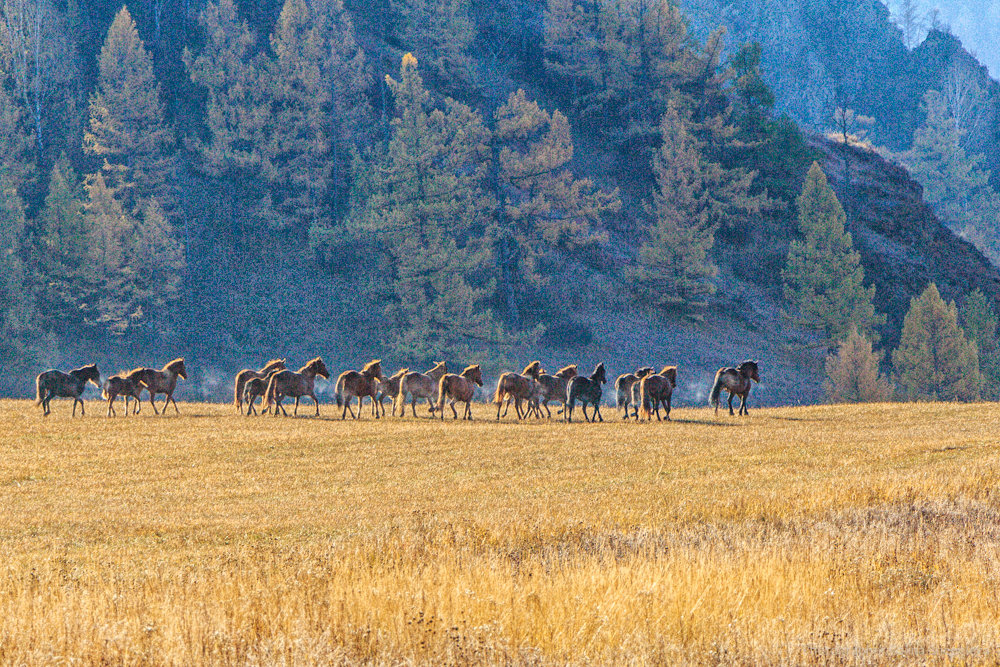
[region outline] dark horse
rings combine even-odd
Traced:
[[[295,409],[293,414],[297,414],[297,409],[301,396],[309,396],[314,402],[317,416],[319,416],[319,408],[314,388],[316,375],[329,380],[329,372],[320,356],[308,362],[297,372],[286,369],[274,373],[268,383],[265,395],[264,409],[270,409],[274,406],[272,415],[276,417],[279,410],[287,418],[287,413],[280,403],[286,395],[295,397]]]
[[[752,385],[752,381],[760,382],[758,371],[758,361],[747,360],[735,368],[721,368],[716,374],[714,383],[711,390],[710,399],[710,405],[714,406],[716,415],[719,408],[721,390],[726,389],[729,393],[728,403],[730,415],[734,414],[732,405],[734,396],[739,396],[741,400],[739,415],[748,415],[748,398]]]
[[[79,401],[82,417],[85,413],[83,400],[80,398],[88,381],[100,388],[100,375],[96,364],[91,364],[71,371],[67,373],[56,370],[48,370],[38,375],[36,379],[36,405],[42,405],[44,417],[50,414],[49,404],[52,398],[57,397],[74,398],[72,415],[75,416],[76,405]]]
[[[578,376],[571,379],[567,388],[567,403],[565,411],[566,422],[571,422],[576,400],[580,401],[585,420],[593,422],[595,416],[603,423],[603,418],[600,413],[600,403],[602,395],[602,386],[607,380],[603,362],[597,365],[589,378]],[[590,403],[593,407],[593,414],[588,418],[585,407]]]
[[[135,402],[133,414],[138,414],[141,409],[141,392],[146,388],[141,379],[145,376],[146,368],[141,368],[128,372],[123,372],[108,378],[103,385],[102,397],[109,401],[107,416],[115,415],[114,402],[118,396],[122,396],[125,403],[125,416],[129,415],[129,398],[133,398]]]
[[[149,399],[154,410],[154,414],[161,414],[155,404],[155,396],[159,394],[165,394],[165,399],[162,410],[163,414],[172,401],[175,408],[175,412],[179,414],[179,410],[173,395],[176,388],[178,378],[187,379],[185,363],[182,357],[169,362],[160,370],[150,368],[138,369],[129,374],[135,376],[136,380],[145,386],[149,393]]]

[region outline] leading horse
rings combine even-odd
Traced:
[[[76,369],[72,370],[68,373],[52,369],[46,371],[36,376],[36,405],[41,405],[44,416],[48,416],[51,412],[49,404],[53,397],[74,398],[72,415],[75,417],[76,406],[79,402],[81,409],[81,416],[85,416],[84,405],[81,396],[88,381],[100,388],[100,373],[95,363]]]

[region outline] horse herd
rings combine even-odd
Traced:
[[[446,402],[457,420],[456,403],[464,403],[462,419],[472,420],[471,406],[477,387],[484,386],[480,365],[468,365],[460,374],[449,373],[446,362],[438,362],[423,374],[404,367],[389,377],[383,374],[380,360],[375,359],[361,369],[342,372],[335,383],[335,400],[343,418],[360,416],[364,398],[370,398],[371,413],[376,419],[385,415],[385,399],[392,400],[392,415],[405,416],[407,401],[415,418],[417,402],[426,400],[431,416],[444,419]],[[499,377],[492,401],[497,407],[496,419],[506,416],[512,403],[519,421],[529,417],[553,417],[548,403],[556,402],[565,421],[570,422],[578,402],[586,421],[604,420],[599,409],[607,378],[604,364],[600,362],[589,376],[579,375],[576,364],[566,366],[549,375],[538,361],[532,361],[520,373],[506,372]],[[102,384],[97,366],[93,364],[67,372],[48,370],[36,376],[37,402],[48,416],[52,397],[74,398],[73,417],[78,402],[84,415],[82,394],[88,381],[102,389],[109,417],[116,416],[115,401],[120,395],[125,403],[125,416],[129,415],[129,399],[134,399],[133,415],[141,410],[141,392],[146,391],[155,414],[161,414],[155,402],[156,395],[164,394],[163,412],[172,401],[176,412],[180,413],[173,395],[179,378],[188,378],[184,359],[179,357],[160,369],[140,368],[110,376]],[[288,370],[284,359],[272,359],[259,370],[243,369],[235,376],[234,403],[241,414],[258,415],[256,404],[260,398],[260,414],[287,415],[283,402],[285,398],[294,399],[294,415],[302,398],[309,397],[314,403],[317,417],[320,405],[315,393],[315,377],[329,379],[330,374],[321,357],[315,357],[297,371]],[[677,366],[666,366],[659,371],[647,366],[619,376],[614,383],[617,408],[623,411],[623,419],[639,419],[640,406],[645,418],[661,420],[660,409],[664,409],[664,418],[670,420],[671,400],[677,381]],[[740,397],[739,415],[748,414],[748,397],[753,382],[760,382],[757,361],[747,360],[735,367],[718,369],[710,394],[710,403],[718,413],[721,391],[729,392],[728,411],[733,416],[733,398]],[[353,398],[358,398],[357,413],[352,409]]]

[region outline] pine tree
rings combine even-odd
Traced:
[[[177,299],[180,291],[185,263],[183,247],[176,238],[173,227],[155,199],[148,199],[142,203],[134,234],[129,238],[128,251],[128,261],[133,270],[136,297],[147,314],[151,315],[162,312],[166,306]]]
[[[117,191],[127,206],[134,206],[138,200],[153,196],[168,210],[174,206],[175,200],[172,175],[176,166],[172,129],[165,122],[159,87],[154,74],[152,57],[145,48],[127,8],[123,7],[110,27],[99,57],[99,72],[96,92],[91,96],[89,126],[84,138],[84,148],[90,154],[102,158],[105,181]]]
[[[924,188],[924,198],[951,229],[975,245],[996,264],[1000,264],[1000,237],[994,227],[1000,214],[1000,196],[989,184],[990,172],[984,168],[982,156],[969,156],[962,147],[963,132],[950,116],[944,98],[936,91],[929,91],[924,98],[925,124],[914,133],[912,149],[901,157],[914,177]]]
[[[470,15],[469,0],[391,0],[391,11],[399,17],[397,38],[402,48],[419,56],[436,87],[453,93],[475,86],[476,74],[474,62],[468,52],[476,35],[475,24]]]
[[[478,114],[462,104],[447,99],[441,107],[433,104],[418,72],[416,59],[410,53],[403,57],[399,80],[386,79],[395,97],[396,114],[388,147],[373,163],[359,164],[358,188],[369,188],[355,198],[365,200],[366,206],[358,211],[351,224],[359,238],[373,237],[384,251],[392,281],[391,303],[386,312],[385,331],[394,350],[414,360],[427,360],[435,356],[465,356],[484,341],[498,340],[501,332],[485,302],[494,289],[489,248],[484,241],[484,226],[495,205],[483,188],[488,152],[489,133]]]
[[[35,157],[32,152],[33,133],[28,124],[28,115],[23,105],[7,91],[8,78],[5,74],[3,52],[0,48],[0,153],[3,157],[3,167],[10,182],[24,188],[34,180],[35,172]]]
[[[21,256],[25,235],[25,218],[24,205],[5,169],[0,169],[0,362],[9,372],[24,373],[36,363],[38,356],[39,323],[30,285]]]
[[[793,240],[790,245],[787,265],[783,271],[785,297],[798,313],[795,323],[818,331],[829,345],[838,342],[855,326],[868,337],[874,337],[873,329],[885,322],[885,317],[877,314],[873,305],[874,287],[864,288],[864,272],[860,262],[860,255],[854,250],[851,235],[845,229],[846,215],[818,164],[813,163],[797,202],[799,225],[802,240]]]
[[[959,325],[956,304],[944,302],[933,282],[919,297],[914,297],[904,321],[899,346],[893,353],[892,357],[898,385],[903,395],[909,400],[975,401],[979,399],[981,382],[976,344],[966,339]]]
[[[825,364],[827,380],[823,385],[828,402],[834,403],[885,402],[891,399],[894,390],[885,375],[880,372],[879,367],[883,356],[881,352],[874,352],[871,341],[859,333],[856,327],[852,326],[845,339],[840,342],[837,354],[828,357]]]
[[[978,289],[969,294],[960,312],[961,325],[968,339],[976,343],[979,356],[979,365],[982,378],[982,393],[984,398],[995,400],[1000,396],[1000,343],[997,336],[998,319],[992,304],[982,292]]]
[[[635,271],[640,300],[660,309],[679,309],[691,312],[708,304],[706,299],[716,291],[712,279],[718,271],[710,257],[715,232],[724,220],[753,208],[756,202],[747,195],[753,175],[738,172],[734,173],[705,158],[702,143],[692,135],[690,123],[671,102],[660,124],[662,143],[654,157],[653,166],[656,184],[652,199],[645,208],[651,221],[647,231],[648,237],[640,247],[638,265]]]
[[[567,167],[573,156],[573,143],[568,119],[558,111],[549,114],[536,103],[528,100],[523,90],[518,90],[494,113],[495,125],[491,140],[492,156],[490,178],[496,198],[500,203],[493,233],[496,237],[496,254],[501,274],[501,292],[507,308],[509,324],[512,328],[520,325],[518,298],[529,286],[538,289],[546,286],[555,250],[572,250],[591,244],[604,242],[606,235],[598,229],[602,214],[620,209],[619,193],[599,191],[590,180],[576,178]]]

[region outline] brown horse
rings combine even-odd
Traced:
[[[247,416],[253,415],[257,415],[257,411],[254,405],[258,397],[262,399],[262,404],[261,415],[265,414],[270,410],[263,405],[268,383],[272,375],[282,370],[285,370],[283,359],[281,365],[267,373],[265,377],[250,377],[244,385],[242,401],[247,404],[247,408],[246,412]]]
[[[500,412],[504,399],[507,398],[507,410],[513,400],[518,418],[523,420],[528,414],[528,410],[522,410],[521,405],[522,401],[531,402],[538,392],[537,379],[544,372],[539,361],[535,360],[528,364],[520,374],[509,372],[502,374],[498,380],[497,387],[492,401],[497,404],[497,421],[501,418]],[[504,415],[508,414],[506,409]]]
[[[140,368],[129,372],[122,372],[107,379],[103,386],[102,397],[108,401],[107,417],[116,416],[116,411],[113,405],[116,398],[121,395],[125,403],[125,416],[129,415],[129,397],[133,398],[135,402],[133,414],[138,414],[141,410],[141,393],[145,386],[142,382],[146,369]]]
[[[273,410],[273,416],[277,417],[279,409],[284,416],[288,416],[281,403],[285,396],[295,397],[295,407],[293,414],[297,415],[297,410],[301,397],[306,396],[314,400],[316,416],[319,416],[318,401],[315,394],[315,378],[319,376],[329,380],[329,372],[320,356],[309,361],[297,372],[286,369],[278,371],[271,375],[265,393],[264,410]]]
[[[100,389],[100,376],[96,363],[72,370],[68,373],[52,369],[46,371],[36,376],[36,405],[42,406],[44,416],[48,416],[51,411],[49,405],[52,398],[59,397],[74,398],[72,415],[75,417],[76,406],[79,402],[81,409],[81,416],[85,416],[84,403],[80,397],[84,390],[87,382],[91,382]]]
[[[566,391],[569,380],[578,375],[577,365],[573,364],[563,368],[552,375],[543,372],[535,379],[539,385],[537,399],[532,402],[532,409],[537,410],[539,418],[541,406],[545,408],[548,418],[552,418],[551,411],[548,405],[549,401],[556,400],[561,406],[560,413],[565,409]]]
[[[143,368],[132,371],[136,378],[149,391],[149,399],[156,415],[160,413],[155,404],[155,395],[165,393],[166,397],[163,407],[163,414],[171,401],[173,402],[177,415],[179,410],[173,395],[176,388],[178,377],[187,379],[184,358],[178,358],[168,363],[161,369]]]
[[[376,406],[379,381],[383,379],[381,367],[381,360],[372,360],[360,372],[352,370],[346,371],[338,377],[335,394],[338,408],[343,406],[342,419],[346,419],[346,415],[349,410],[353,418],[358,419],[360,415],[364,396],[372,398],[372,413],[375,418],[379,418],[379,412]],[[350,406],[351,401],[356,396],[359,401],[359,410],[356,416]]]
[[[567,407],[565,411],[566,422],[571,422],[573,409],[577,400],[581,401],[583,414],[586,420],[593,422],[595,417],[603,422],[603,418],[600,413],[600,403],[602,395],[602,386],[607,380],[603,362],[598,364],[589,378],[578,376],[570,380],[567,390]],[[585,410],[588,404],[593,405],[593,413],[589,418]]]
[[[737,367],[722,368],[717,371],[710,395],[710,405],[714,406],[716,415],[719,408],[721,390],[726,389],[729,393],[728,403],[730,415],[734,414],[732,404],[734,396],[739,396],[741,400],[739,415],[748,415],[748,398],[753,381],[760,383],[758,366],[758,362],[751,360],[746,360]]]
[[[658,421],[660,421],[660,404],[664,407],[666,420],[670,421],[672,391],[676,387],[677,371],[677,366],[666,366],[659,373],[646,375],[639,381],[639,402],[642,406],[647,420],[651,420],[654,409]]]
[[[474,396],[476,385],[483,387],[483,380],[479,364],[466,367],[461,374],[447,374],[442,377],[439,384],[438,401],[438,410],[444,420],[444,404],[447,399],[453,412],[454,419],[459,419],[455,406],[456,402],[466,402],[463,419],[472,420],[471,403]]]
[[[624,409],[623,419],[628,421],[630,405],[634,407],[634,415],[637,420],[638,416],[638,397],[639,381],[647,375],[653,373],[654,369],[650,367],[644,367],[639,369],[634,373],[619,375],[615,382],[616,398],[616,409]]]
[[[252,379],[267,379],[273,372],[286,369],[285,359],[272,359],[262,368],[258,371],[251,369],[243,369],[235,376],[234,397],[234,402],[240,413],[244,412],[242,406],[244,399],[244,388],[247,382]]]
[[[434,404],[435,394],[439,387],[440,378],[447,374],[447,366],[445,362],[436,362],[435,366],[425,373],[411,372],[405,373],[399,384],[399,391],[393,406],[393,415],[395,415],[397,401],[400,406],[400,416],[405,416],[405,409],[406,399],[409,394],[412,398],[411,406],[413,413],[413,417],[417,416],[415,406],[418,398],[426,398],[432,417],[435,409]]]
[[[396,399],[399,395],[400,385],[403,376],[410,372],[408,368],[402,368],[391,376],[382,378],[378,383],[378,388],[375,400],[383,416],[385,412],[383,402],[387,397],[392,401],[392,413],[395,417],[396,403]]]

